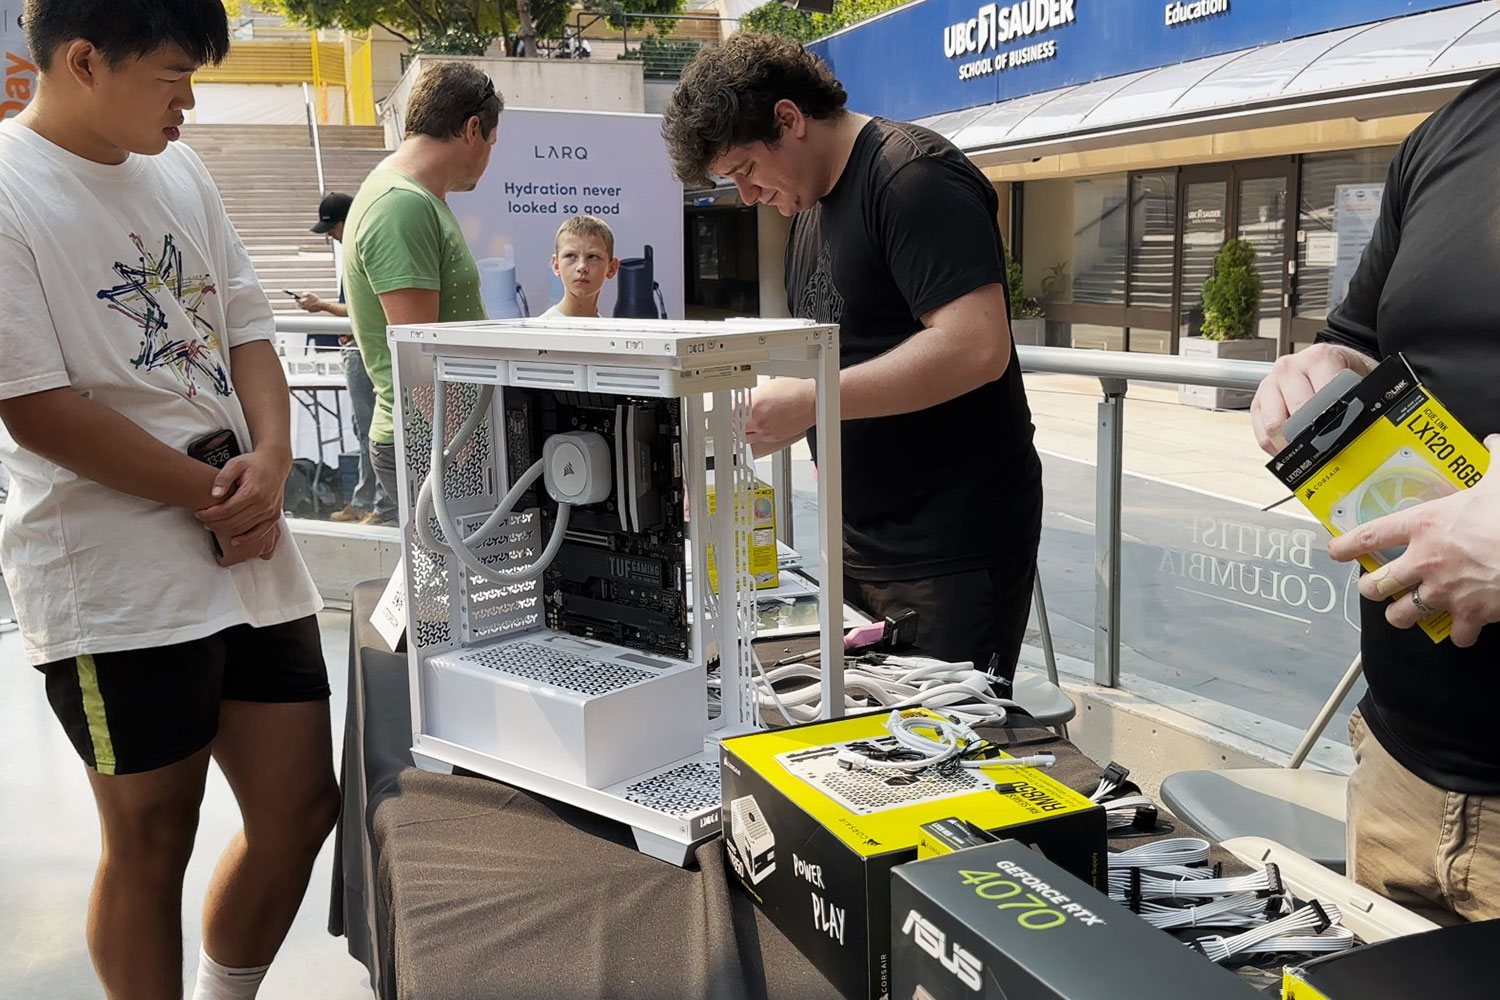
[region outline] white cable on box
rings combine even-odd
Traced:
[[[1193,945],[1211,960],[1220,963],[1239,955],[1273,953],[1325,953],[1342,951],[1354,946],[1353,932],[1338,925],[1341,915],[1339,908],[1331,902],[1312,901],[1288,916],[1232,937],[1210,936],[1197,940]]]

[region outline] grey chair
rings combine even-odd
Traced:
[[[1034,583],[1034,602],[1046,667],[1045,676],[1029,669],[1017,668],[1012,697],[1043,725],[1053,729],[1060,735],[1067,739],[1067,723],[1077,715],[1077,706],[1061,688],[1059,683],[1053,644],[1039,572]]]
[[[1180,772],[1167,777],[1161,784],[1161,800],[1176,815],[1217,842],[1245,836],[1271,840],[1342,875],[1347,867],[1346,812],[1347,776],[1304,770],[1300,767],[1362,673],[1362,660],[1357,655],[1308,730],[1286,768],[1263,768]]]

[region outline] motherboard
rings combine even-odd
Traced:
[[[562,549],[543,577],[549,629],[683,659],[690,655],[682,462],[682,409],[678,399],[642,398],[530,388],[508,388],[505,393],[505,432],[509,481],[513,482],[542,455],[544,441],[554,433],[590,431],[600,434],[611,446],[614,488],[608,501],[572,509]],[[550,537],[558,509],[538,484],[519,506],[540,508],[544,519],[542,537]]]

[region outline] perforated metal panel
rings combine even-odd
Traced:
[[[541,580],[501,584],[473,574],[466,574],[465,584],[468,612],[468,641],[497,638],[537,628],[544,623]],[[540,535],[541,519],[535,508],[513,514],[506,520],[503,531],[476,547],[481,563],[493,568],[528,565],[536,559],[543,547]],[[460,529],[470,536],[485,522],[485,514],[459,519]]]
[[[487,415],[478,425],[468,444],[455,456],[449,459],[444,495],[452,501],[488,496],[492,491],[493,472],[491,466],[492,438],[489,419]],[[413,499],[428,474],[432,431],[430,417],[434,393],[430,385],[420,385],[406,390],[402,407],[407,460],[411,475]],[[472,411],[482,387],[468,383],[448,383],[446,393],[446,441],[453,438]]]
[[[844,747],[892,749],[897,745],[889,736],[878,739],[830,745],[820,749],[808,749],[781,754],[775,759],[789,772],[856,814],[867,815],[910,805],[993,789],[996,784],[981,771],[957,767],[935,768],[913,775],[898,772],[884,773],[861,768],[845,769],[837,763],[837,751]]]
[[[711,761],[694,761],[628,785],[624,788],[624,796],[628,801],[675,816],[687,816],[720,803],[721,791],[719,765]]]
[[[656,674],[622,664],[565,654],[536,643],[520,642],[468,651],[460,659],[464,662],[593,697],[624,689],[654,678]]]
[[[415,620],[415,627],[412,641],[417,648],[424,649],[452,645],[453,638],[449,614],[450,595],[448,578],[442,557],[413,545],[406,570],[410,604]]]

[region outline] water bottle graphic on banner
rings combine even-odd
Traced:
[[[516,264],[514,248],[506,243],[504,256],[484,258],[476,262],[480,278],[481,296],[488,318],[493,319],[519,318],[530,316],[524,293],[516,277]]]
[[[618,295],[612,315],[617,318],[666,319],[666,308],[660,286],[654,279],[653,251],[651,245],[646,244],[643,257],[621,259],[618,275]]]

